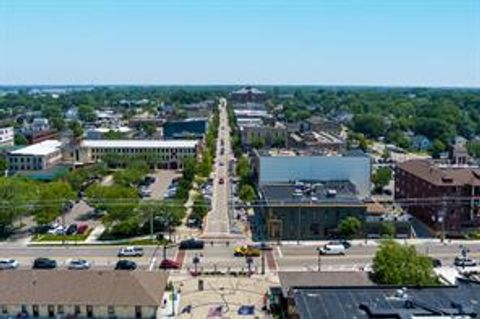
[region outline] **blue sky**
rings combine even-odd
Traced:
[[[221,0],[0,0],[0,84],[287,84],[428,86],[480,86],[480,0]]]

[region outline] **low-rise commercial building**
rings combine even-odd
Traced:
[[[167,121],[163,126],[163,136],[165,140],[178,139],[202,139],[207,130],[208,124],[208,118],[190,118],[185,120],[175,121]]]
[[[319,151],[323,151],[326,153],[332,153],[330,152],[340,153],[344,152],[346,144],[344,139],[337,135],[324,131],[309,131],[304,133],[298,132],[291,133],[289,136],[289,145],[293,147],[300,148],[314,148]]]
[[[252,124],[239,124],[239,129],[241,141],[243,145],[247,146],[251,146],[256,144],[260,144],[267,147],[271,146],[280,147],[287,147],[287,131],[285,125],[277,121],[274,125]]]
[[[356,154],[330,155],[317,154],[315,149],[304,149],[300,150],[296,149],[263,149],[254,151],[253,163],[254,175],[258,186],[260,187],[265,184],[280,183],[286,183],[294,181],[306,181],[310,180],[325,181],[349,181],[354,185],[359,197],[364,198],[370,195],[371,159],[363,153]]]
[[[183,163],[185,158],[190,157],[196,158],[199,150],[199,142],[195,140],[99,140],[85,140],[80,143],[79,151],[75,154],[77,162],[90,163],[98,161],[103,159],[107,156],[139,158],[143,159],[152,165],[159,168],[178,169],[183,168]]]
[[[0,147],[11,146],[15,145],[14,144],[14,131],[13,127],[4,127],[0,128]]]
[[[9,272],[0,272],[0,286],[5,288],[0,290],[0,318],[115,318],[119,319],[162,318],[160,311],[163,301],[164,291],[167,283],[168,275],[164,272],[155,272],[137,271],[133,272],[108,270],[104,271],[91,270],[87,271],[55,270],[17,270]]]
[[[62,161],[62,143],[57,140],[48,140],[35,144],[9,152],[7,155],[8,168],[9,172],[14,173],[20,171],[35,171],[48,169],[56,165]]]
[[[281,183],[263,184],[259,189],[259,194],[261,206],[256,212],[260,227],[265,229],[258,230],[270,240],[317,240],[334,236],[337,232],[337,227],[341,220],[351,216],[365,222],[367,205],[360,199],[354,185],[348,181],[316,181],[310,180],[293,183]]]
[[[421,220],[435,230],[439,231],[443,224],[448,232],[460,234],[463,229],[480,225],[480,168],[463,165],[438,164],[427,160],[411,160],[397,164],[395,174],[395,198],[408,212]]]

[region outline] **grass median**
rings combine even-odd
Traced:
[[[90,233],[91,233],[92,229],[88,229],[86,233],[82,234],[66,235],[42,234],[37,234],[33,236],[32,241],[37,242],[54,242],[69,241],[73,241],[82,242],[86,240]]]

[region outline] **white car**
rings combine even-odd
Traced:
[[[338,244],[327,244],[320,248],[318,248],[318,252],[322,255],[345,255],[345,253],[346,249],[345,249],[344,245]]]
[[[19,264],[18,261],[17,261],[13,259],[0,259],[0,269],[14,269],[18,268]]]
[[[48,230],[48,234],[57,235],[64,235],[66,231],[66,229],[62,226],[58,226],[55,228],[51,228],[53,229]]]
[[[124,247],[126,248],[121,248],[118,253],[118,257],[139,257],[143,256],[144,253],[143,248],[139,247]]]
[[[80,270],[89,269],[90,267],[90,263],[87,261],[83,259],[73,259],[69,261],[68,265],[68,269]]]

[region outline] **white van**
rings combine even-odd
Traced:
[[[319,253],[322,255],[345,255],[345,253],[346,249],[345,249],[344,245],[338,244],[327,244],[322,247],[318,248]]]

